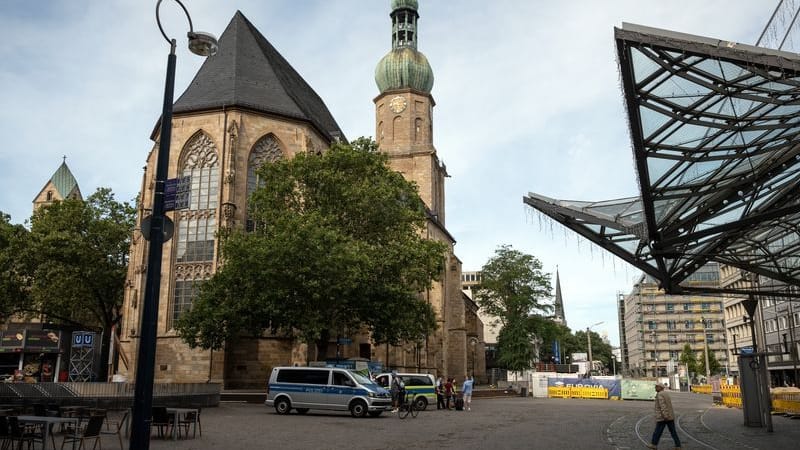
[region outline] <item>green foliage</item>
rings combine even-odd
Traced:
[[[27,293],[27,281],[25,275],[25,270],[21,256],[27,253],[29,233],[22,225],[15,225],[10,223],[10,216],[0,212],[0,300],[0,323],[16,312],[24,308],[29,301]]]
[[[723,368],[719,362],[716,358],[713,351],[708,351],[708,347],[706,345],[703,351],[697,359],[698,361],[697,367],[698,375],[702,375],[705,376],[706,372],[705,356],[705,352],[708,352],[708,358],[709,374],[713,376],[720,373]]]
[[[387,166],[387,157],[378,152],[375,142],[361,138],[349,145],[336,143],[324,154],[298,154],[294,158],[265,164],[258,172],[262,183],[249,201],[249,216],[255,225],[253,232],[234,230],[223,239],[221,247],[224,263],[212,278],[203,284],[191,310],[183,315],[176,326],[183,339],[192,347],[219,348],[227,341],[243,334],[258,335],[267,332],[296,337],[308,342],[326,341],[325,336],[344,335],[367,328],[377,343],[415,340],[436,328],[434,309],[420,296],[442,272],[447,245],[423,238],[421,232],[426,223],[426,210],[414,186]]]
[[[550,298],[551,287],[549,274],[542,272],[542,263],[533,256],[515,250],[507,245],[497,248],[494,256],[482,267],[482,281],[475,293],[476,302],[487,313],[498,318],[502,326],[498,336],[498,361],[509,370],[520,371],[532,367],[532,341],[536,335],[537,327],[545,329],[544,316],[552,311],[552,306],[544,302]]]
[[[106,329],[120,320],[131,235],[135,221],[135,210],[127,203],[118,203],[110,189],[100,188],[85,201],[70,199],[39,208],[31,218],[31,228],[27,250],[24,256],[25,271],[29,284],[29,302],[22,312],[30,316],[43,315],[48,321],[74,324],[89,327],[101,327]]]
[[[698,373],[698,363],[697,358],[695,353],[692,349],[689,343],[686,343],[679,357],[680,363],[684,365],[687,369],[689,373]]]
[[[613,357],[611,345],[605,342],[597,332],[589,331],[591,335],[592,359],[595,360],[601,361],[604,367],[610,370],[613,365],[611,360]],[[585,330],[579,330],[575,332],[576,339],[582,344],[579,351],[588,353],[587,348],[588,344],[587,335]]]

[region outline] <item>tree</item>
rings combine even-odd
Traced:
[[[489,314],[498,318],[502,326],[498,336],[498,362],[510,370],[518,372],[532,367],[532,341],[537,331],[530,326],[542,323],[542,321],[529,318],[533,316],[542,316],[552,311],[552,306],[544,302],[550,298],[551,287],[549,274],[542,272],[542,263],[533,256],[514,250],[510,245],[503,245],[496,250],[495,255],[482,267],[482,281],[475,294],[477,303]]]
[[[714,352],[708,351],[708,347],[706,345],[703,351],[702,356],[698,357],[697,369],[700,374],[705,375],[706,373],[705,356],[705,352],[708,352],[708,361],[709,369],[708,374],[713,375],[720,373],[722,369],[722,366],[716,358]]]
[[[689,343],[686,343],[679,357],[679,361],[686,367],[689,374],[696,373],[698,372],[698,363],[695,352],[692,349]]]
[[[601,361],[604,367],[610,369],[612,366],[612,347],[602,339],[598,333],[590,330],[591,335],[592,359]],[[586,352],[588,357],[587,344],[588,346],[586,331],[584,330],[579,330],[575,332],[576,339],[582,344],[580,350]]]
[[[222,237],[222,266],[201,288],[192,308],[180,318],[176,326],[185,342],[194,347],[219,349],[228,341],[244,334],[257,336],[267,332],[317,343],[319,352],[325,355],[329,337],[367,330],[375,342],[396,344],[404,340],[416,340],[436,329],[436,319],[432,306],[419,295],[443,272],[446,244],[424,238],[421,232],[426,223],[426,211],[414,185],[388,167],[386,155],[381,154],[373,141],[361,138],[349,145],[338,143],[322,154],[298,154],[294,158],[265,164],[258,172],[261,183],[249,201],[249,217],[254,226],[252,231],[234,230]]]
[[[29,233],[22,225],[15,225],[10,223],[10,216],[0,212],[0,297],[2,301],[0,305],[0,322],[3,322],[16,312],[24,308],[28,301],[27,281],[24,272],[24,268],[20,255],[27,254],[27,249]]]
[[[16,311],[28,317],[40,317],[48,322],[92,329],[101,329],[105,332],[104,351],[106,355],[111,328],[120,321],[131,236],[135,222],[135,210],[130,204],[117,202],[110,189],[100,188],[85,201],[69,199],[39,208],[32,215],[30,237],[24,260],[26,277],[29,281],[29,302]]]

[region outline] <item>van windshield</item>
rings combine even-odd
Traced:
[[[351,376],[353,377],[358,384],[365,385],[375,385],[374,381],[356,372],[352,371],[350,371]]]

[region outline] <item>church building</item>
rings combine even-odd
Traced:
[[[211,277],[221,263],[217,233],[224,229],[247,229],[247,198],[257,186],[256,170],[264,163],[306,152],[324,152],[334,141],[346,139],[321,98],[240,11],[235,14],[220,38],[218,54],[206,60],[187,89],[174,104],[168,178],[191,176],[190,207],[167,213],[176,225],[173,238],[164,244],[158,317],[155,380],[159,382],[222,382],[226,388],[262,388],[273,366],[307,363],[333,355],[314,355],[304,342],[278,336],[244,337],[218,351],[188,348],[172,325],[191,305],[200,283]],[[417,49],[417,0],[392,0],[392,49],[377,66],[376,79],[380,93],[376,98],[376,141],[390,157],[391,167],[418,184],[420,195],[429,209],[426,236],[449,244],[444,275],[422,295],[431,303],[438,317],[438,329],[422,343],[377,348],[366,335],[352,337],[352,342],[341,347],[341,356],[380,362],[385,367],[463,377],[467,372],[468,335],[476,337],[479,321],[470,302],[460,291],[461,263],[453,252],[454,239],[445,228],[444,190],[445,166],[438,158],[432,142],[433,73],[424,56]],[[121,324],[121,350],[126,356],[118,371],[134,379],[145,280],[148,245],[137,228],[132,242]],[[148,214],[153,201],[155,171],[160,127],[156,127],[143,178],[138,223]]]

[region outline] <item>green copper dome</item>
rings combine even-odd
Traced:
[[[414,10],[418,10],[418,0],[392,0],[391,5],[392,11],[401,8],[409,8]]]
[[[378,62],[375,73],[375,81],[381,93],[396,89],[409,88],[426,93],[430,93],[433,86],[434,76],[426,57],[420,52],[407,47],[392,50]]]
[[[417,50],[417,23],[419,16],[417,9],[418,5],[416,0],[392,0],[391,4],[392,8],[390,15],[392,22],[392,49],[378,64],[375,71],[375,79],[379,89],[383,93],[389,90],[410,88],[425,93],[430,93],[434,79],[432,70],[425,56]]]

